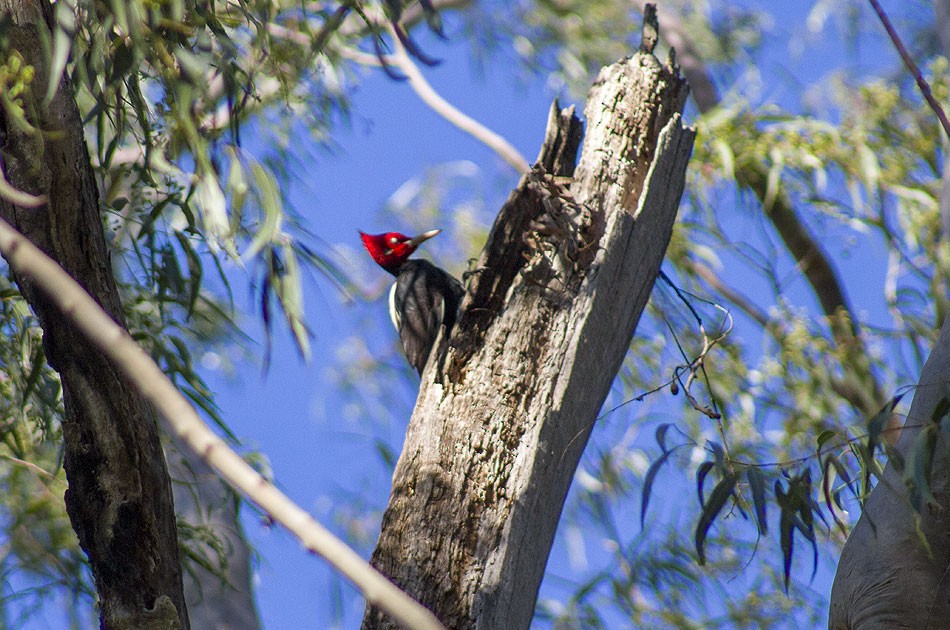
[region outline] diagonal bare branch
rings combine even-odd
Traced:
[[[159,411],[171,432],[196,453],[233,488],[253,502],[297,537],[308,551],[320,555],[361,590],[367,601],[381,608],[407,626],[414,628],[437,629],[442,627],[434,615],[401,591],[355,552],[254,470],[201,420],[191,405],[124,329],[117,325],[67,273],[6,222],[0,219],[0,252],[18,276],[29,277],[98,349],[112,360]]]

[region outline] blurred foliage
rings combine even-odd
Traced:
[[[929,467],[937,433],[947,424],[946,413],[935,414],[906,463],[894,457],[888,427],[901,414],[900,397],[913,386],[947,311],[947,222],[940,215],[938,197],[945,145],[937,120],[894,55],[890,64],[861,65],[861,51],[871,45],[890,50],[865,2],[814,2],[802,25],[777,24],[765,2],[740,9],[723,2],[663,4],[675,20],[660,23],[660,41],[671,30],[689,45],[718,91],[718,102],[693,118],[699,132],[678,224],[664,269],[673,286],[659,280],[576,478],[549,567],[570,565],[570,577],[547,572],[536,620],[554,628],[621,627],[785,627],[790,617],[805,628],[823,623],[829,594],[809,587],[816,569],[830,586],[830,565],[889,455],[902,472],[920,510],[927,504]],[[483,64],[514,56],[528,73],[548,77],[548,87],[582,98],[600,67],[629,54],[639,41],[637,3],[549,1],[477,4],[461,22]],[[777,233],[771,211],[782,204],[825,252],[854,311],[823,313],[811,285]],[[775,30],[788,37],[787,50],[804,50],[826,38],[839,39],[846,56],[828,63],[832,70],[812,84],[782,87],[773,76],[765,86],[762,46]],[[947,61],[937,54],[929,3],[917,2],[898,17],[940,102],[948,102]],[[408,225],[430,205],[422,191],[400,215]],[[469,257],[475,252],[463,237],[457,246]],[[709,345],[735,319],[728,336]],[[453,204],[442,205],[447,220],[454,216]],[[379,417],[366,406],[363,418]],[[433,255],[445,264],[447,251]]]
[[[424,19],[432,30],[441,31],[438,16],[428,3],[411,16],[399,0],[320,2],[200,0],[70,0],[51,4],[52,33],[40,33],[37,42],[48,63],[42,74],[22,61],[0,19],[0,106],[10,118],[26,126],[24,94],[50,100],[63,76],[68,77],[85,124],[87,143],[98,181],[104,223],[130,331],[183,392],[227,435],[233,439],[199,370],[200,359],[212,355],[220,363],[249,341],[236,321],[228,267],[247,269],[268,344],[276,317],[283,318],[302,356],[308,357],[310,337],[303,306],[304,277],[314,270],[340,282],[341,276],[331,262],[306,245],[313,239],[281,194],[295,145],[302,138],[329,144],[333,125],[348,118],[347,93],[360,78],[353,57],[374,49],[380,59],[387,52],[390,27],[420,60],[425,54],[398,21],[410,26]],[[59,597],[77,627],[88,626],[94,589],[65,513],[60,428],[62,398],[56,374],[45,364],[40,329],[13,285],[4,277],[0,290],[2,436],[0,468],[5,497],[0,506],[3,581],[0,622],[18,624],[6,616],[41,610],[45,602]],[[215,571],[223,568],[227,553],[205,527],[179,521],[179,536],[187,571],[190,563]],[[241,144],[242,130],[250,125],[265,153],[255,156]],[[42,86],[35,77],[51,77]]]
[[[904,385],[913,384],[947,311],[950,253],[937,199],[944,146],[935,120],[898,64],[868,72],[835,71],[811,86],[792,86],[803,102],[771,102],[757,69],[774,20],[766,8],[736,8],[728,3],[676,1],[663,6],[676,21],[660,25],[683,36],[720,92],[718,104],[693,120],[699,130],[687,191],[664,271],[676,288],[660,281],[577,474],[555,552],[573,571],[568,578],[549,572],[539,600],[538,621],[556,628],[636,626],[750,628],[819,624],[827,595],[808,588],[813,566],[823,570],[876,476],[888,448],[880,439]],[[387,19],[399,15],[409,27],[425,18],[431,31],[470,37],[485,64],[501,55],[518,59],[524,72],[547,76],[550,89],[583,96],[600,67],[630,53],[640,40],[635,4],[598,0],[434,3],[464,9],[441,17],[414,4],[360,2],[78,0],[54,4],[55,30],[44,46],[53,76],[68,73],[84,118],[115,264],[133,333],[207,415],[226,430],[193,357],[243,338],[234,316],[227,264],[245,266],[253,276],[258,313],[269,335],[276,307],[305,356],[309,337],[301,296],[305,269],[316,269],[364,297],[380,297],[386,287],[362,285],[306,246],[311,237],[280,194],[299,142],[332,143],[334,125],[349,120],[348,93],[360,81],[359,64],[380,64],[388,46]],[[89,579],[63,511],[58,419],[62,403],[55,377],[43,362],[39,331],[11,284],[3,281],[0,355],[4,437],[0,463],[6,498],[2,503],[4,599],[43,601],[64,589],[80,598],[92,594]],[[429,252],[461,276],[492,220],[493,204],[508,192],[491,189],[471,163],[456,163],[419,175],[394,194],[386,212],[408,228],[427,228],[442,214],[447,234]],[[332,377],[351,402],[342,415],[370,420],[397,416],[393,401],[416,387],[394,344],[389,354],[346,343]],[[768,213],[784,202],[827,252],[856,308],[843,316],[859,330],[854,342],[845,344],[780,240]],[[842,38],[846,49],[860,50],[869,23],[864,3],[820,0],[806,17],[811,36]],[[935,54],[922,3],[913,3],[903,22],[917,28],[911,40],[931,43],[918,58],[942,103],[948,99],[947,62]],[[23,89],[34,89],[32,71],[2,49],[0,105],[15,113]],[[936,428],[925,431],[904,476],[925,502],[927,464]],[[200,528],[181,524],[186,548],[215,549]],[[340,525],[365,535],[366,509],[339,512]],[[248,123],[267,153],[253,156],[240,141]],[[394,465],[391,445],[375,443],[384,467]],[[764,172],[765,189],[756,196],[748,172]],[[724,310],[736,321],[728,336],[708,346],[728,325]],[[205,555],[191,559],[213,568],[221,559]],[[349,269],[372,263],[353,253]]]

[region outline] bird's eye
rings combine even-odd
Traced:
[[[390,239],[389,239],[391,244],[397,244],[398,240],[396,237],[390,237]]]

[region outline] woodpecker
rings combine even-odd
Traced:
[[[464,291],[460,282],[445,271],[425,260],[408,258],[420,244],[438,234],[441,230],[436,229],[411,237],[395,232],[373,235],[359,232],[364,246],[377,264],[397,278],[389,293],[389,310],[392,321],[399,334],[405,354],[409,362],[421,375],[441,327],[444,327],[444,336],[449,334],[456,320],[459,307]]]

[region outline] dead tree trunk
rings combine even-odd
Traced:
[[[105,628],[189,628],[182,586],[172,494],[154,412],[123,375],[91,345],[31,283],[29,277],[17,277],[18,286],[42,322],[46,359],[61,375],[66,413],[63,421],[65,468],[69,484],[66,496],[67,512],[92,568],[99,596],[101,624]],[[0,15],[9,20],[5,33],[10,51],[17,51],[36,73],[22,96],[31,130],[24,127],[7,108],[0,108],[0,156],[7,179],[16,188],[48,198],[47,204],[38,208],[22,208],[0,200],[1,215],[56,261],[86,289],[118,323],[124,320],[102,228],[98,193],[83,136],[82,122],[67,78],[61,80],[50,104],[42,102],[49,79],[40,41],[50,41],[51,11],[47,0],[0,0]]]
[[[688,89],[674,64],[662,65],[653,55],[650,42],[638,54],[604,69],[587,97],[588,132],[576,173],[573,167],[582,131],[572,109],[553,112],[538,166],[521,180],[497,218],[463,302],[461,318],[451,338],[429,362],[394,477],[392,493],[372,563],[452,628],[528,628],[567,490],[598,413],[622,361],[654,283],[671,234],[694,136],[679,120]],[[393,627],[378,610],[367,610],[364,628]],[[556,176],[572,176],[568,187]]]

